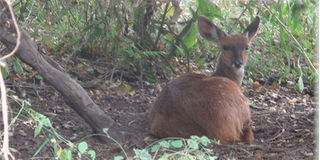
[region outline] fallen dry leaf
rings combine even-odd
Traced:
[[[275,84],[274,82],[271,86],[271,88],[277,90],[281,87],[280,86],[279,84],[275,82]]]
[[[287,113],[288,112],[284,109],[282,109],[281,112],[281,113],[285,114],[283,113]]]
[[[131,92],[132,87],[130,85],[123,83],[122,83],[118,86],[117,91],[117,95],[122,96],[129,94],[130,90]]]
[[[308,153],[307,152],[307,156],[313,156],[315,154],[312,152]]]
[[[261,86],[257,88],[256,91],[259,92],[263,89],[262,88]]]
[[[159,47],[161,51],[162,50],[165,50],[165,46],[166,47],[164,43],[160,43]]]
[[[59,150],[57,152],[57,156],[60,157],[63,150],[61,149],[63,148],[59,148]]]
[[[288,103],[291,104],[295,104],[297,101],[297,99],[295,98],[288,100]]]
[[[259,86],[261,84],[257,81],[255,81],[254,80],[253,85]]]
[[[150,140],[150,137],[146,137],[142,140],[146,142]]]
[[[262,157],[259,153],[256,157],[258,158],[256,159],[260,159],[258,160],[262,159]]]

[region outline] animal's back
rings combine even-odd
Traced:
[[[206,136],[220,140],[222,144],[229,144],[235,141],[251,141],[253,138],[250,126],[250,110],[247,102],[247,98],[242,94],[240,89],[236,83],[228,78],[220,77],[209,77],[198,74],[186,74],[178,78],[167,85],[156,100],[152,109],[150,117],[152,121],[151,132],[155,135],[161,137],[188,137],[192,135]]]

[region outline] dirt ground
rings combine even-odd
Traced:
[[[244,84],[242,87],[245,94],[250,99],[253,125],[253,130],[255,139],[252,144],[238,144],[226,146],[218,145],[213,145],[212,148],[220,160],[221,159],[314,159],[316,142],[315,137],[315,118],[316,106],[313,101],[312,93],[307,93],[301,94],[296,92],[294,82],[288,82],[280,86],[276,85],[271,85],[263,80],[259,80],[252,83]],[[115,120],[118,127],[126,134],[125,139],[119,140],[120,144],[124,147],[129,156],[133,156],[133,148],[139,148],[141,149],[158,139],[149,134],[149,127],[148,112],[159,90],[159,85],[144,83],[144,87],[138,82],[126,82],[122,84],[114,82],[109,82],[102,80],[97,80],[94,86],[84,87],[99,106]],[[54,127],[60,135],[76,143],[84,140],[88,142],[90,148],[96,151],[98,160],[103,159],[113,159],[113,156],[119,155],[123,155],[119,147],[114,143],[103,144],[94,138],[90,137],[92,133],[90,127],[69,107],[64,103],[63,98],[57,91],[45,82],[41,85],[36,83],[33,78],[26,78],[28,79],[19,81],[19,89],[13,87],[12,82],[7,81],[9,88],[17,94],[27,93],[23,97],[31,102],[31,108],[49,117]],[[14,125],[14,131],[10,141],[11,147],[15,150],[14,154],[16,158],[21,160],[31,158],[47,137],[41,134],[34,139],[34,129],[27,119],[20,117]],[[47,145],[34,159],[48,159],[52,156],[53,148]],[[16,113],[21,107],[13,102],[11,104],[12,110]],[[93,83],[94,78],[90,78],[81,85],[86,86],[86,84]],[[160,86],[164,88],[165,80]]]

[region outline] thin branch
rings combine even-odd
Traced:
[[[20,11],[20,15],[18,19],[20,22],[22,20],[23,22],[23,15],[25,12],[29,2],[29,0],[26,0],[26,1],[22,7],[21,7]],[[19,0],[21,1],[15,5],[18,5],[19,3],[22,4],[23,3],[22,0]]]
[[[244,14],[249,8],[249,6],[252,2],[252,0],[250,0],[246,3],[245,8],[238,17],[238,18],[235,19],[238,21],[238,22],[241,28],[245,28],[241,22],[240,20],[241,18]],[[257,16],[259,14],[259,10],[256,14]]]
[[[61,5],[63,9],[70,13],[70,14],[74,21],[75,21],[75,17],[71,11],[66,9],[64,5],[63,1],[61,1]],[[74,28],[74,26],[69,17],[68,15],[67,18],[67,19],[70,24],[71,27]]]
[[[2,10],[0,12],[0,16],[7,10],[7,6],[4,6]]]
[[[10,153],[9,146],[9,137],[8,112],[8,108],[6,92],[6,88],[2,74],[0,74],[0,83],[1,89],[0,87],[1,97],[2,113],[3,119],[3,123],[4,127],[3,134],[4,137],[3,144],[2,148],[3,156],[5,160],[9,160],[9,156],[12,158],[10,159],[15,159],[15,157]],[[13,1],[11,1],[5,0],[6,5],[7,4],[9,11],[11,15],[12,20],[14,24],[15,29],[17,33],[17,41],[15,47],[9,54],[5,56],[0,58],[0,64],[3,68],[5,64],[3,61],[9,58],[15,54],[18,49],[20,45],[21,39],[21,33],[18,26],[13,10],[12,5]]]
[[[30,9],[28,14],[26,18],[27,19],[29,19],[30,16],[33,10],[33,9],[35,2],[34,0],[33,2]]]
[[[6,60],[7,59],[14,55],[18,49],[20,45],[21,41],[21,33],[19,28],[14,14],[13,9],[10,2],[7,0],[4,1],[7,3],[11,16],[12,20],[14,24],[15,29],[17,34],[17,42],[15,47],[9,54],[4,56],[0,58],[0,61]]]
[[[188,21],[176,21],[168,20],[170,21],[166,21],[165,24],[170,25],[176,25],[174,24],[184,25],[188,23]],[[151,22],[157,24],[161,24],[161,21],[157,20],[151,20]]]
[[[5,160],[9,160],[9,156],[13,159],[15,159],[11,153],[10,154],[9,147],[9,135],[8,114],[8,107],[6,93],[6,89],[4,81],[3,76],[4,75],[0,74],[0,83],[1,89],[0,87],[1,97],[2,110],[3,122],[4,127],[3,134],[3,144],[2,148],[3,156]],[[1,67],[4,67],[5,64],[4,63],[0,63]]]
[[[165,9],[163,14],[161,22],[158,33],[156,40],[153,47],[155,49],[156,48],[161,34],[163,25],[164,25],[165,17],[168,11],[169,2],[167,3],[166,4]]]
[[[247,3],[244,10],[243,10],[237,19],[238,23],[239,23],[241,28],[244,28],[240,20],[240,19],[248,9],[249,5],[251,1],[251,0],[248,2]]]
[[[177,73],[172,66],[166,57],[161,54],[159,54],[161,58],[163,58],[168,65],[172,72],[176,75],[177,75]]]
[[[310,59],[307,55],[307,54],[302,46],[298,41],[288,29],[277,16],[274,16],[279,23],[285,30],[287,34],[291,37],[298,46],[300,50],[303,54],[309,64],[315,72],[317,76],[319,75],[318,72],[319,71],[315,68]],[[265,7],[268,11],[270,14],[274,15],[274,14],[271,10],[266,4],[263,0],[263,3]]]

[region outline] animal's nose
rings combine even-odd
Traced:
[[[235,60],[234,65],[236,68],[240,68],[242,65],[243,64],[242,61],[236,61]]]

